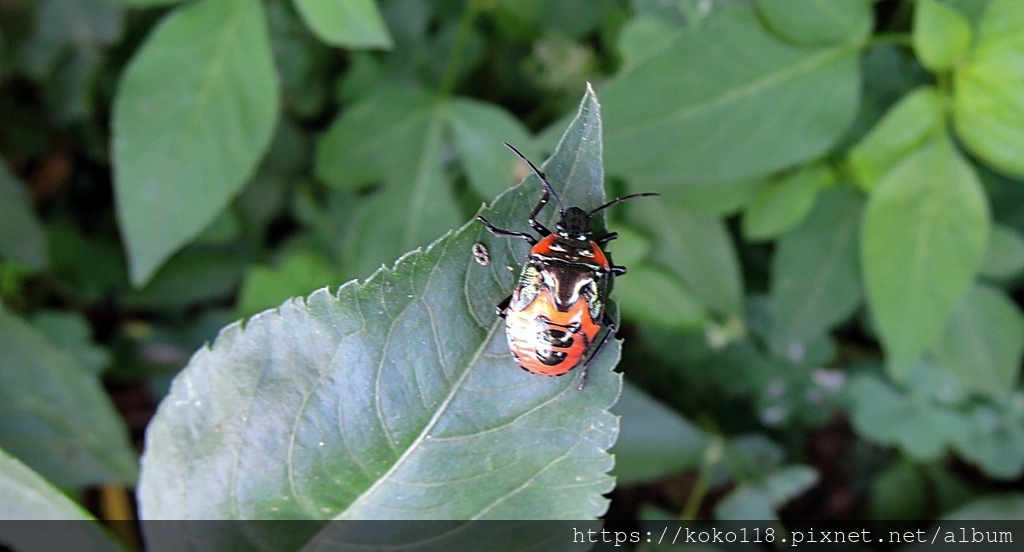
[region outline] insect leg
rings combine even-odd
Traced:
[[[598,245],[602,246],[613,240],[618,238],[617,232],[612,232],[595,241]]]
[[[530,227],[543,236],[551,235],[551,231],[538,221],[535,219],[543,207],[546,205],[550,198],[549,191],[545,190],[536,206],[533,210],[528,220]],[[538,173],[543,177],[543,173]]]
[[[603,319],[603,323],[606,328],[603,336],[591,355],[588,357],[583,366],[578,389],[582,391],[585,385],[589,367],[591,363],[597,356],[608,340],[610,336],[614,334],[616,328],[615,324],[606,313]]]
[[[496,227],[480,215],[475,218],[482,223],[486,227],[488,231],[497,236],[520,238],[525,240],[532,245],[536,245],[537,241],[533,236],[522,232],[518,232],[499,228]]]
[[[510,295],[507,297],[495,307],[495,311],[497,316],[504,319],[507,315],[507,313],[512,296]]]

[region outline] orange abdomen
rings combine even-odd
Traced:
[[[550,290],[544,289],[522,311],[509,310],[506,315],[506,332],[510,351],[521,368],[533,373],[550,376],[561,375],[570,371],[582,363],[602,328],[591,320],[586,300],[579,300],[565,312],[557,311]],[[519,288],[514,291],[513,304],[518,297]]]

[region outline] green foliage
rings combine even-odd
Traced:
[[[119,218],[126,244],[132,281],[138,285],[148,281],[157,267],[207,226],[248,180],[269,143],[278,113],[279,94],[273,68],[264,12],[258,0],[201,1],[181,7],[160,23],[133,59],[120,82],[113,117],[113,153]]]
[[[350,0],[342,1],[320,0],[294,0],[296,8],[312,31],[323,41],[332,45],[354,47],[376,47],[389,48],[392,44],[380,14],[373,0]]]
[[[966,61],[954,71],[953,113],[955,125],[960,137],[972,152],[996,169],[1018,177],[1024,176],[1024,164],[1018,147],[1024,139],[1024,36],[1019,31],[1024,24],[1024,4],[1011,0],[992,0],[978,23],[975,44]]]
[[[11,261],[15,261],[35,270],[44,268],[48,262],[44,231],[33,210],[30,200],[23,187],[8,170],[4,164],[0,162],[0,204],[4,205],[4,216],[0,218],[0,256]]]
[[[801,49],[776,39],[749,13],[723,13],[698,30],[679,31],[674,39],[623,70],[600,94],[606,111],[608,172],[626,177],[639,189],[669,190],[701,182],[724,182],[768,173],[812,158],[825,152],[839,139],[855,115],[859,78],[855,46],[843,45]]]
[[[828,168],[818,165],[812,165],[785,177],[759,190],[750,200],[745,209],[742,220],[744,235],[749,241],[759,241],[775,238],[796,225],[810,212],[819,191],[832,183],[834,178]]]
[[[680,470],[699,466],[703,454],[709,445],[708,435],[688,421],[632,385],[626,384],[612,412],[622,418],[621,436],[612,450],[616,459],[614,474],[619,484],[645,481],[664,476]]]
[[[932,71],[947,71],[964,56],[971,44],[971,32],[970,23],[953,8],[934,0],[920,0],[914,13],[913,36],[914,48],[923,65]]]
[[[80,366],[74,354],[7,311],[0,308],[0,402],[0,446],[23,461],[58,486],[72,487],[108,481],[133,482],[136,475],[135,461],[122,423],[92,370]]]
[[[72,521],[91,521],[95,519],[78,505],[55,489],[48,481],[0,448],[0,494],[5,500],[0,503],[0,516],[5,520],[31,520],[60,519]],[[67,523],[65,529],[56,531],[40,523],[11,524],[4,530],[4,543],[19,549],[51,550],[64,549],[83,549],[101,552],[124,550],[96,523]]]
[[[988,238],[989,214],[982,188],[972,168],[946,139],[936,139],[924,145],[888,171],[872,192],[865,208],[861,237],[861,254],[868,300],[889,358],[888,365],[894,377],[900,378],[919,355],[934,342],[958,298],[965,292],[977,270]]]
[[[142,517],[295,518],[318,520],[299,532],[171,535],[192,548],[296,549],[341,538],[325,520],[373,517],[516,518],[600,516],[655,507],[661,516],[786,520],[790,517],[1020,517],[1021,495],[991,492],[1017,486],[1024,467],[1024,313],[1024,4],[1016,0],[443,0],[36,0],[0,3],[0,444],[0,503],[32,516],[89,519],[73,502],[91,485],[133,485],[139,465],[126,433],[146,439],[139,493]],[[597,207],[607,198],[654,190],[662,197],[629,202],[596,216],[593,231],[620,234],[604,250],[629,273],[615,279],[608,302],[619,332],[594,362],[586,389],[576,391],[578,373],[554,380],[516,369],[493,307],[511,292],[528,244],[490,235],[472,217],[481,212],[499,226],[525,232],[541,183],[501,142],[511,143],[542,167],[566,206]],[[460,528],[436,542],[447,550],[471,535]],[[551,200],[539,220],[553,228],[557,209]],[[522,531],[523,545],[545,542],[546,535]]]
[[[831,329],[835,325],[849,318],[863,298],[863,294],[857,258],[857,230],[863,210],[863,200],[848,189],[834,189],[821,194],[813,210],[805,222],[795,229],[783,235],[777,242],[777,250],[773,259],[770,296],[773,309],[770,343],[776,351],[784,352],[794,344],[806,343]]]

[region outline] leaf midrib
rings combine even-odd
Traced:
[[[179,135],[172,154],[167,159],[177,159],[177,166],[188,165],[184,160],[188,157],[184,154],[185,148],[195,142],[189,138],[198,135],[197,129],[202,127],[205,121],[203,116],[213,94],[214,87],[212,82],[224,80],[223,67],[231,49],[231,44],[237,39],[240,32],[241,23],[239,19],[239,12],[244,8],[239,0],[220,0],[232,2],[232,9],[226,19],[232,23],[224,26],[217,41],[216,55],[207,65],[202,81],[202,86],[193,105],[185,132]]]

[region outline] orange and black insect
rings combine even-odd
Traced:
[[[606,311],[606,301],[612,278],[626,273],[626,267],[613,265],[601,247],[617,237],[615,232],[595,238],[589,227],[593,216],[607,208],[630,199],[660,195],[655,193],[637,193],[613,200],[588,212],[577,206],[565,208],[543,173],[515,148],[506,143],[508,147],[527,163],[542,182],[543,192],[528,220],[530,227],[541,236],[540,240],[528,233],[498,228],[481,216],[476,217],[493,235],[523,239],[532,246],[512,294],[496,306],[497,314],[506,320],[506,334],[511,355],[520,367],[532,373],[550,376],[562,375],[578,367],[583,367],[579,389],[583,388],[588,367],[615,330],[614,323]],[[559,219],[553,233],[537,220],[538,214],[553,197],[558,207]]]

